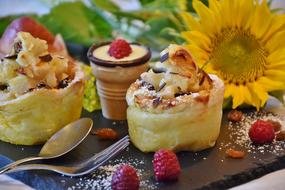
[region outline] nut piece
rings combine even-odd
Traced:
[[[99,128],[101,129],[93,130],[91,132],[92,135],[97,135],[100,139],[105,140],[114,140],[118,138],[118,134],[114,129],[108,128]]]
[[[233,110],[229,112],[227,116],[229,121],[236,122],[237,122],[241,121],[243,117],[243,113],[237,110]]]
[[[226,153],[228,157],[236,159],[240,159],[245,157],[245,152],[232,149],[233,148],[230,148],[226,150]]]
[[[276,141],[285,141],[285,131],[283,130],[279,132],[278,132],[275,137]]]
[[[268,119],[270,120],[266,120],[266,122],[271,123],[273,127],[275,132],[277,132],[281,130],[282,124],[281,126],[280,122],[272,120]]]

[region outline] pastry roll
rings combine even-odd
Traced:
[[[14,42],[13,48],[8,56],[1,60],[0,69],[0,139],[14,144],[28,145],[39,144],[44,142],[51,137],[54,133],[67,124],[79,118],[81,113],[84,85],[84,75],[78,63],[76,63],[63,56],[48,52],[48,46],[46,41],[34,37],[29,33],[23,32],[19,32]]]
[[[161,53],[161,60],[152,68],[147,72],[142,73],[140,78],[130,86],[127,92],[126,99],[128,104],[127,117],[130,138],[135,146],[144,152],[153,152],[163,148],[171,149],[175,151],[199,151],[214,146],[219,135],[222,115],[222,109],[224,90],[224,82],[215,75],[209,75],[201,69],[197,67],[189,52],[181,46],[175,45],[171,45]]]

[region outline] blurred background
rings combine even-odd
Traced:
[[[38,21],[43,24],[54,34],[60,33],[67,42],[83,45],[87,47],[93,43],[97,43],[118,37],[122,37],[132,41],[139,42],[148,46],[154,51],[159,51],[165,48],[170,43],[183,43],[183,39],[181,39],[179,33],[185,29],[178,14],[182,11],[189,11],[195,14],[192,5],[192,0],[100,0],[84,0],[80,1],[62,0],[0,0],[0,34],[2,34],[8,24],[17,17],[24,15],[28,15],[35,18]],[[272,0],[267,2],[271,5],[272,11],[280,12],[284,12],[285,4],[285,0]],[[207,0],[200,0],[207,5]]]

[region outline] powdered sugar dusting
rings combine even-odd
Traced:
[[[279,122],[282,126],[282,130],[284,129],[285,125],[285,118],[284,116],[276,115],[266,112],[249,112],[251,113],[246,113],[243,118],[242,121],[235,123],[230,121],[228,126],[229,128],[229,138],[234,139],[229,142],[221,142],[221,144],[219,150],[222,150],[228,148],[237,148],[241,147],[247,151],[248,153],[255,154],[259,153],[260,154],[271,153],[277,155],[284,154],[285,147],[283,141],[275,141],[275,140],[271,143],[270,144],[258,145],[253,145],[249,137],[248,133],[251,126],[255,121],[259,119],[264,120],[270,120]]]
[[[150,181],[151,177],[152,174],[148,170],[144,169],[145,162],[144,160],[130,157],[125,157],[121,156],[121,157],[114,160],[109,161],[106,165],[100,167],[93,173],[87,176],[80,178],[78,182],[73,186],[66,188],[69,190],[76,190],[80,189],[85,190],[111,190],[111,184],[112,176],[113,174],[120,165],[127,164],[135,168],[139,177],[140,181],[140,190],[151,190],[158,189],[158,183],[154,183],[153,181]]]

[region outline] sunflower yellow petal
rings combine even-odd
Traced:
[[[252,24],[254,20],[256,9],[256,5],[255,7],[252,0],[249,0],[246,6],[243,7],[249,6],[248,10],[250,11],[247,16],[247,18],[244,17],[244,28],[247,29],[251,29]]]
[[[219,76],[220,78],[221,76],[220,77],[217,71],[213,68],[213,64],[211,62],[205,66],[205,71],[210,74],[214,74]],[[204,64],[206,62],[205,60]]]
[[[270,69],[271,70],[266,70],[265,72],[265,76],[273,80],[277,80],[281,81],[284,80],[285,82],[285,71],[276,70]]]
[[[244,102],[248,104],[250,104],[252,101],[252,96],[248,88],[248,86],[242,85],[240,85],[240,90],[243,94],[244,98]]]
[[[220,8],[219,4],[217,0],[209,0],[209,7],[216,15],[218,13],[219,15]]]
[[[205,62],[201,60],[208,60],[208,55],[206,51],[202,49],[195,45],[190,44],[185,46],[188,50],[189,50],[199,66],[203,65],[204,63]]]
[[[221,13],[219,14],[223,15],[222,24],[225,27],[227,27],[231,25],[232,17],[231,12],[230,1],[226,0],[222,0],[224,1],[220,1],[221,9]]]
[[[261,5],[259,5],[257,4],[254,16],[253,15],[253,19],[251,29],[252,33],[257,37],[255,38],[259,38],[263,36],[269,26],[271,22],[271,14],[266,1],[263,1]]]
[[[222,26],[222,17],[221,12],[220,5],[219,5],[217,0],[209,0],[209,7],[213,12],[214,19],[213,17],[214,21],[215,19],[215,23],[217,26],[217,31],[218,29],[217,33],[218,32],[222,29],[223,24]]]
[[[205,5],[200,1],[198,0],[193,0],[193,7],[196,11],[197,13],[200,17],[200,22],[202,27],[204,31],[208,33],[208,35],[213,35],[217,30],[217,26],[214,19],[213,20],[214,16],[213,11],[211,10]]]
[[[282,31],[281,31],[274,35],[266,44],[267,49],[271,52],[273,52],[279,49],[281,49],[285,47],[285,30],[284,30]]]
[[[236,15],[237,23],[239,27],[245,27],[250,20],[254,12],[254,6],[252,1],[250,0],[239,0],[239,6],[238,15]]]
[[[267,43],[267,41],[271,39],[273,35],[274,36],[277,33],[282,30],[284,30],[285,26],[285,14],[281,15],[273,15],[275,16],[271,19],[271,23],[268,30],[264,36],[260,39],[263,44]]]
[[[230,5],[231,5],[231,13],[234,17],[231,22],[232,24],[232,26],[242,26],[243,23],[241,23],[242,19],[242,15],[245,13],[243,11],[245,10],[241,10],[241,5],[239,1],[232,1]]]
[[[261,106],[261,101],[254,88],[254,87],[253,83],[248,83],[247,85],[250,95],[251,93],[251,98],[252,102],[251,100],[250,105],[251,105],[257,108],[257,110],[259,110]]]
[[[243,93],[241,88],[240,86],[236,86],[233,92],[233,109],[237,108],[239,106],[244,103],[245,97],[244,98],[244,93]]]
[[[200,31],[201,30],[201,26],[200,24],[190,13],[186,12],[182,12],[180,15],[182,18],[184,23],[187,28],[188,29],[192,30],[196,30]]]
[[[183,32],[181,33],[182,37],[184,37],[188,42],[193,43],[197,45],[206,51],[210,51],[210,48],[209,47],[211,43],[210,39],[204,34],[198,31],[186,31],[188,32]]]
[[[272,79],[265,77],[260,77],[257,82],[266,90],[264,91],[269,91],[280,90],[285,89],[285,82],[277,81],[273,81]]]
[[[229,84],[227,85],[226,86],[224,96],[226,98],[227,98],[233,95],[234,89],[234,85],[233,84]]]
[[[270,63],[269,67],[272,64],[278,63],[285,60],[285,48],[283,49],[279,49],[271,53],[267,58],[267,62]]]
[[[253,87],[254,91],[261,101],[261,107],[264,106],[264,105],[268,99],[269,97],[268,93],[267,93],[261,85],[257,82],[255,82],[254,84],[253,82]]]
[[[269,70],[279,70],[283,71],[281,70],[285,71],[285,59],[284,59],[281,61],[276,63],[272,63],[269,65],[265,67]]]

